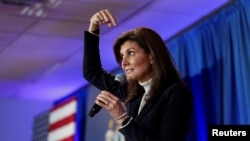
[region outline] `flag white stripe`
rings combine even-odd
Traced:
[[[55,130],[49,132],[48,139],[48,141],[57,141],[62,140],[75,134],[75,129],[76,125],[75,122],[70,122],[72,123],[66,124],[66,125],[59,128]]]
[[[57,122],[75,113],[76,113],[76,100],[74,100],[70,102],[63,106],[59,108],[54,111],[51,112],[49,118],[49,123],[52,124]]]

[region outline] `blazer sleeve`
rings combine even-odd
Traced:
[[[83,60],[83,75],[84,77],[88,82],[96,87],[101,90],[106,90],[110,87],[109,86],[113,84],[115,77],[116,76],[112,73],[109,73],[102,68],[101,59],[100,60],[99,41],[99,36],[97,36],[87,31],[85,31],[84,34],[84,41]],[[125,98],[126,94],[124,91],[126,86],[126,83],[114,92],[111,92],[120,98],[123,99]]]

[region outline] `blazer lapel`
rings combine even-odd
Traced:
[[[135,119],[137,120],[141,120],[150,110],[153,106],[154,104],[151,102],[146,103],[145,105],[140,112],[137,118]]]
[[[137,116],[138,111],[140,103],[141,100],[143,95],[141,95],[140,98],[138,98],[133,101],[128,105],[128,109],[127,109],[129,113],[129,115],[133,117],[134,118],[138,117]]]

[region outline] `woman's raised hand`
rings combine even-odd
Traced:
[[[89,29],[87,29],[91,32],[96,30],[99,29],[100,26],[104,24],[107,24],[109,28],[110,27],[118,25],[117,24],[117,22],[115,18],[107,8],[106,10],[102,10],[96,13],[91,17],[90,22]]]

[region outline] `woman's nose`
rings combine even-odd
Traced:
[[[127,66],[129,63],[127,59],[125,58],[127,57],[123,57],[122,62],[122,66]]]

